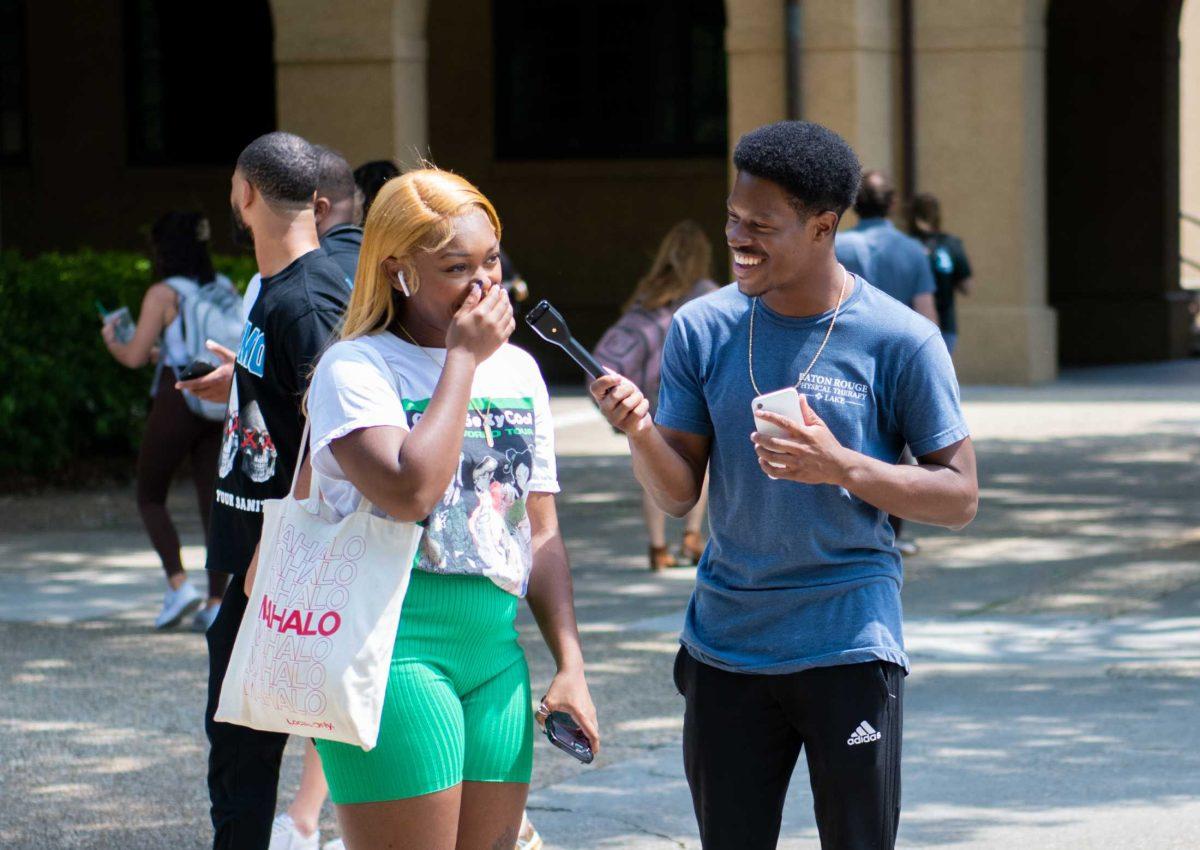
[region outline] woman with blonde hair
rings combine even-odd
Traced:
[[[698,224],[686,219],[673,226],[663,239],[650,268],[624,306],[622,317],[602,337],[594,353],[599,361],[632,381],[643,390],[653,412],[657,399],[662,352],[668,328],[675,313],[684,303],[714,291],[719,287],[712,281],[712,245]],[[649,535],[649,568],[656,571],[681,565],[668,549],[665,536],[666,515],[657,507],[648,493],[643,492],[643,512]],[[707,502],[707,480],[699,500],[687,517],[680,554],[684,565],[697,564],[704,549],[702,528]]]
[[[531,776],[533,721],[528,668],[513,625],[519,598],[526,597],[559,669],[542,701],[545,710],[568,712],[598,749],[598,723],[584,676],[567,554],[556,517],[554,494],[558,489],[548,392],[533,357],[506,342],[515,326],[509,299],[500,285],[500,221],[491,203],[470,182],[449,172],[425,167],[385,183],[368,211],[354,289],[339,340],[323,355],[314,374],[308,401],[312,433],[312,468],[321,497],[339,513],[349,513],[365,496],[380,514],[425,525],[425,532],[400,619],[377,746],[372,751],[324,740],[317,744],[346,845],[353,850],[400,846],[414,850],[467,850],[515,846]]]

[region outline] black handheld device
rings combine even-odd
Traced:
[[[564,751],[584,764],[589,764],[595,759],[590,742],[569,713],[558,711],[550,713],[545,722],[545,733],[548,740],[555,746]]]
[[[606,373],[605,369],[601,366],[584,346],[574,339],[562,315],[546,300],[542,300],[525,315],[526,323],[543,339],[562,348],[594,381]]]
[[[210,362],[202,360],[193,360],[178,371],[177,376],[180,381],[188,381],[196,379],[208,374],[215,370],[216,366]]]

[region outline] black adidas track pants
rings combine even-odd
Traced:
[[[675,685],[685,699],[684,762],[704,850],[772,850],[776,847],[787,788],[802,747],[806,750],[822,850],[892,850],[899,821],[903,686],[903,668],[884,661],[811,669],[788,675],[733,674],[699,662],[681,648],[674,667]]]

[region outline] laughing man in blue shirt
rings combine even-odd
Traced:
[[[804,122],[782,122],[754,130],[740,140],[733,156],[738,175],[727,202],[726,232],[737,282],[679,309],[667,336],[656,417],[639,389],[620,375],[603,376],[590,388],[609,422],[627,435],[637,478],[665,512],[682,517],[697,501],[709,466],[712,536],[700,563],[675,666],[675,683],[685,698],[684,763],[705,850],[767,850],[776,846],[786,789],[802,748],[806,748],[822,848],[892,848],[899,819],[903,680],[909,664],[903,645],[900,593],[902,565],[887,514],[958,529],[974,518],[978,496],[974,456],[950,359],[937,326],[841,266],[834,253],[834,234],[858,187],[862,166],[846,142],[827,128]],[[788,436],[774,439],[758,432],[750,404],[757,395],[792,386],[804,394],[803,422],[764,414]],[[896,465],[904,444],[910,445],[920,465]]]

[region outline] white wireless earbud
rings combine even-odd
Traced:
[[[403,293],[406,297],[411,297],[411,293],[408,287],[405,276],[402,270],[397,271],[397,281]]]

